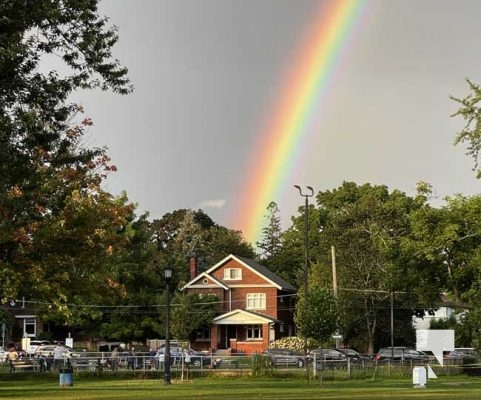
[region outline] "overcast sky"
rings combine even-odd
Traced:
[[[138,203],[138,213],[149,211],[151,220],[180,208],[202,209],[216,222],[229,228],[229,221],[236,194],[246,189],[242,184],[252,147],[275,97],[281,90],[279,78],[283,70],[296,62],[292,59],[296,46],[320,0],[103,0],[101,10],[119,29],[120,40],[114,49],[115,56],[128,68],[136,92],[127,96],[96,92],[79,94],[78,98],[95,124],[87,135],[92,144],[107,147],[118,172],[109,177],[105,187],[115,195],[125,189],[131,201]],[[277,200],[285,227],[303,201],[292,185],[312,185],[316,192],[336,188],[345,180],[359,183],[383,184],[413,195],[418,181],[423,180],[432,184],[440,197],[457,193],[476,194],[480,184],[471,170],[472,164],[462,147],[453,145],[455,134],[462,126],[462,119],[450,117],[458,108],[449,95],[463,97],[469,93],[465,77],[481,84],[480,22],[481,0],[368,0],[341,75],[326,98],[321,129],[303,152]]]

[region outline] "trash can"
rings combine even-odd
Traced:
[[[69,368],[60,368],[59,379],[59,383],[61,387],[73,386],[73,370],[70,366]]]

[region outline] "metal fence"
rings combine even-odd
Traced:
[[[170,370],[173,378],[184,377],[187,373],[190,377],[203,376],[215,373],[233,375],[273,375],[277,374],[302,375],[308,372],[311,376],[323,379],[349,379],[390,376],[407,376],[413,373],[413,368],[420,365],[429,366],[436,375],[451,375],[463,373],[472,374],[481,374],[481,360],[475,359],[445,359],[443,367],[433,358],[426,362],[418,362],[411,360],[385,360],[378,362],[370,360],[331,360],[306,358],[301,356],[294,359],[275,359],[262,355],[219,355],[215,354],[198,355],[193,359],[187,360],[181,357],[171,357],[171,366]],[[132,360],[128,354],[120,353],[118,358],[112,358],[110,353],[96,352],[84,352],[78,357],[74,357],[57,361],[51,359],[43,368],[38,358],[30,358],[26,357],[20,360],[12,367],[7,360],[4,364],[2,372],[17,372],[24,371],[43,372],[54,372],[68,365],[75,372],[87,371],[93,373],[143,373],[162,374],[164,366],[161,358],[144,353],[136,353]]]

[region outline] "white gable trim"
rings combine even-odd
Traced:
[[[220,287],[224,289],[225,290],[229,290],[229,287],[225,285],[220,281],[213,276],[209,275],[207,271],[202,273],[190,281],[180,289],[182,291],[188,288],[201,288],[199,287],[205,288]],[[202,279],[207,279],[215,283],[213,284],[215,285],[210,284],[206,284],[200,283],[198,282]]]
[[[241,309],[237,309],[221,315],[214,318],[212,324],[215,325],[257,325],[276,322],[276,320],[272,318],[253,313]]]

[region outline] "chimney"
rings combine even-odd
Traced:
[[[191,257],[190,260],[190,278],[191,280],[195,278],[197,275],[197,266],[196,259],[195,257]]]

